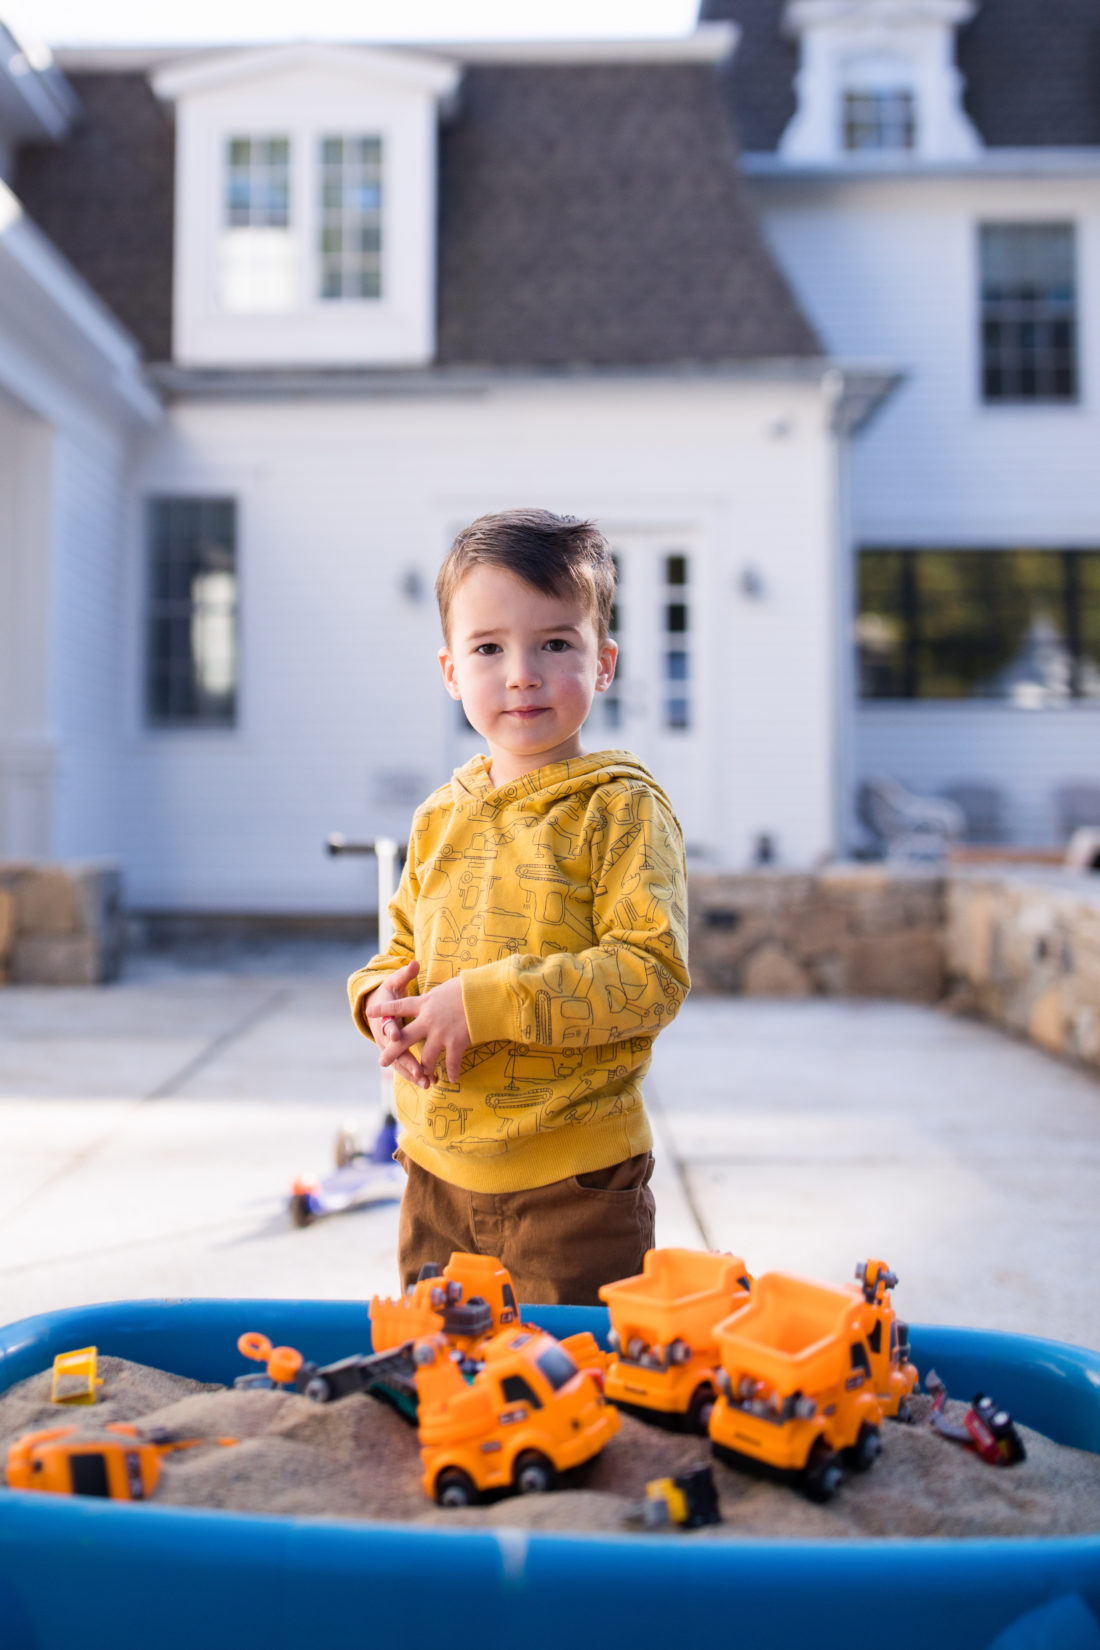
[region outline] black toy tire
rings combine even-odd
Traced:
[[[909,1424],[912,1419],[912,1410],[907,1398],[902,1398],[898,1405],[894,1418],[898,1423],[905,1424]]]
[[[696,1388],[689,1405],[686,1417],[688,1431],[703,1436],[708,1436],[710,1415],[717,1400],[717,1393],[708,1381]]]
[[[855,1443],[845,1454],[853,1469],[859,1472],[867,1472],[881,1455],[882,1447],[880,1428],[865,1422],[861,1427]]]
[[[517,1458],[513,1467],[513,1484],[518,1494],[532,1494],[549,1492],[555,1487],[557,1480],[557,1473],[551,1462],[542,1454],[533,1450],[522,1452]]]
[[[467,1506],[476,1504],[478,1500],[478,1492],[470,1476],[460,1468],[447,1468],[440,1473],[435,1481],[434,1496],[437,1503],[442,1506]]]
[[[307,1194],[294,1194],[290,1201],[290,1215],[292,1223],[296,1228],[302,1228],[311,1223],[314,1217]]]
[[[819,1438],[812,1448],[802,1475],[802,1488],[808,1499],[818,1504],[824,1504],[837,1492],[843,1480],[843,1471],[839,1456],[825,1444],[824,1440]]]

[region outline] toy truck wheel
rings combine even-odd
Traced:
[[[907,1399],[903,1398],[899,1403],[895,1413],[894,1419],[901,1424],[908,1424],[912,1419],[912,1412],[911,1407]]]
[[[861,1472],[869,1470],[882,1452],[880,1428],[865,1422],[861,1427],[855,1443],[846,1453],[847,1458],[854,1469]]]
[[[820,1437],[812,1448],[803,1473],[802,1486],[807,1498],[818,1504],[826,1503],[838,1490],[843,1480],[843,1471],[839,1457]]]
[[[295,1227],[302,1228],[309,1224],[314,1219],[308,1195],[302,1193],[293,1195],[290,1201],[290,1215],[292,1223]]]
[[[314,1375],[307,1383],[304,1389],[304,1395],[316,1403],[328,1403],[333,1397],[333,1392],[330,1383],[324,1376]]]
[[[443,1470],[436,1479],[434,1490],[435,1499],[438,1505],[452,1507],[474,1505],[478,1498],[476,1487],[469,1475],[459,1468],[449,1468]]]
[[[516,1458],[513,1473],[513,1482],[518,1493],[525,1494],[546,1493],[555,1487],[557,1475],[552,1463],[543,1455],[535,1451],[526,1451]]]
[[[703,1383],[694,1391],[687,1413],[688,1427],[690,1431],[704,1436],[708,1434],[710,1416],[716,1401],[716,1392],[709,1383]]]

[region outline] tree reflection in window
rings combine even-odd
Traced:
[[[860,554],[858,611],[856,623],[861,698],[868,699],[994,699],[1033,709],[1081,698],[1100,702],[1100,550],[867,550]]]

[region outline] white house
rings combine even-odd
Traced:
[[[685,41],[558,45],[67,51],[54,63],[10,45],[0,91],[0,856],[120,856],[131,906],[173,911],[347,911],[363,904],[363,871],[322,857],[327,832],[403,835],[413,804],[474,747],[437,679],[433,573],[455,527],[486,510],[533,502],[598,518],[619,553],[621,670],[589,739],[636,748],[669,788],[698,855],[734,866],[768,853],[795,866],[851,846],[857,780],[883,766],[933,789],[970,775],[1010,786],[1016,836],[1049,840],[1054,822],[1016,803],[1087,772],[1094,729],[1087,614],[1049,640],[1038,693],[1020,660],[986,649],[1004,699],[924,698],[926,656],[953,657],[939,632],[905,632],[914,587],[972,567],[932,553],[992,550],[982,567],[1034,580],[1035,552],[1055,550],[1062,607],[1096,575],[1085,460],[1090,424],[1087,300],[1096,283],[1087,141],[1059,159],[1057,207],[1029,218],[1025,156],[1006,163],[961,100],[953,31],[966,22],[954,0],[798,0],[728,0]],[[980,260],[1035,256],[1064,274],[1067,225],[1073,274],[1072,395],[1051,365],[1042,395],[986,397],[971,288]],[[858,604],[865,690],[906,688],[906,697],[857,698],[852,616]]]
[[[1100,822],[1100,88],[1100,12],[1092,0],[724,0],[704,0],[703,17],[735,20],[743,32],[725,81],[743,164],[767,240],[827,348],[842,357],[881,357],[904,373],[904,383],[853,448],[850,494],[858,645],[863,670],[851,688],[852,761],[856,778],[889,771],[921,791],[939,793],[961,786],[980,828],[1025,845],[1062,842],[1076,814],[1064,787],[1093,793],[1075,801]]]

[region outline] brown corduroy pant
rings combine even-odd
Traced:
[[[497,1257],[510,1273],[519,1303],[599,1305],[599,1285],[641,1272],[645,1252],[654,1245],[655,1202],[648,1183],[654,1169],[652,1152],[639,1154],[611,1167],[526,1190],[502,1193],[470,1192],[434,1177],[399,1151],[397,1157],[408,1177],[400,1213],[399,1262],[403,1289],[415,1282],[424,1261],[445,1265],[454,1251]]]

